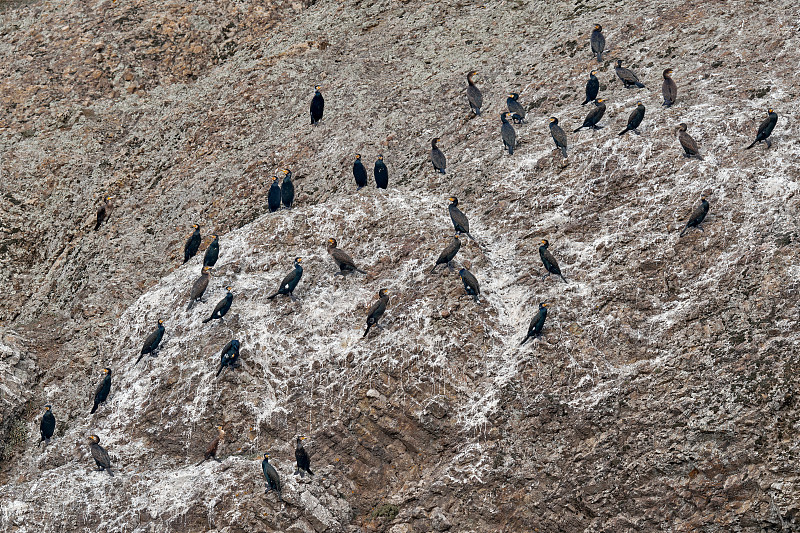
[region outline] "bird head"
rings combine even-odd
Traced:
[[[549,121],[553,124],[557,124],[558,123],[558,119],[555,117],[550,117]]]
[[[602,26],[598,24],[595,24],[594,27],[595,30],[602,31]]]
[[[163,319],[159,319],[158,322],[159,325],[163,325],[163,321],[164,323]]]
[[[267,453],[264,453],[263,455],[263,459],[268,460],[269,456]]]
[[[670,68],[664,70],[663,74],[665,77],[671,75],[673,72],[674,71]]]
[[[107,201],[115,197],[115,195],[108,195],[110,196],[106,196],[105,199]]]
[[[549,245],[549,241],[546,239],[542,239],[541,242],[542,245],[547,246]]]
[[[103,368],[102,371],[103,374],[110,374],[111,372],[109,368]]]
[[[277,180],[277,176],[273,176],[272,179],[273,183],[274,182]]]
[[[193,223],[192,228],[197,229],[199,229],[199,225],[195,224],[194,225]]]
[[[50,411],[52,406],[49,404],[48,404],[44,406],[45,410]]]
[[[448,200],[455,205],[457,205],[458,201],[458,199],[454,196],[450,196]]]
[[[231,286],[227,286],[226,289],[226,291],[230,292],[231,290],[232,292],[233,287]]]
[[[549,305],[548,303],[541,302],[543,303],[540,303],[540,307],[546,308],[550,306]]]
[[[320,91],[322,87],[319,85],[315,85],[315,91]]]
[[[88,437],[88,438],[90,441],[96,444],[99,444],[100,440],[100,439],[97,435],[93,434]]]
[[[357,153],[355,157],[356,157],[356,158],[358,161],[361,157],[361,155]]]
[[[210,271],[211,267],[209,266],[204,266],[202,269],[202,274],[210,274]]]
[[[379,154],[378,156],[378,160],[381,160],[381,162],[384,158],[382,154]]]
[[[773,109],[771,108],[770,108],[767,110],[768,114],[772,114],[773,113]]]
[[[637,101],[637,106],[641,106],[643,105],[641,101]]]
[[[282,169],[281,171],[284,175],[288,175],[290,172],[290,170],[288,169]]]
[[[328,242],[331,246],[335,247],[337,246],[337,242],[336,239],[332,238],[330,238],[329,237]]]
[[[684,123],[680,123],[678,126],[678,129],[681,131],[686,131],[687,127],[688,126]]]
[[[217,239],[218,237],[218,235],[216,234],[212,234],[211,237],[213,239]]]
[[[591,76],[595,76],[597,73],[597,71],[596,70],[592,70],[590,73]]]
[[[617,62],[617,67],[621,67],[622,66],[622,62],[624,62],[620,59],[618,59]]]
[[[302,261],[303,261],[301,257],[296,257],[294,260],[295,263],[298,264],[302,263]]]
[[[459,234],[455,233],[457,234],[454,234],[454,238],[456,239],[460,239],[460,238]]]
[[[381,298],[389,294],[387,289],[380,289],[378,294],[379,298]]]

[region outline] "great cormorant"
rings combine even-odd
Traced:
[[[110,392],[111,386],[111,370],[108,368],[103,368],[104,377],[101,383],[97,386],[94,397],[94,405],[90,412],[91,414],[95,413],[99,405],[105,402]]]
[[[703,159],[699,152],[699,147],[697,143],[687,132],[687,126],[684,122],[678,125],[678,135],[679,141],[685,152],[684,157],[695,157],[703,161]]]
[[[368,178],[366,170],[361,160],[361,154],[356,154],[356,158],[353,165],[353,175],[355,179],[357,186],[357,191],[367,185]]]
[[[301,474],[299,475],[304,478],[306,472],[307,473],[312,476],[314,475],[310,468],[310,458],[303,446],[302,441],[307,437],[303,436],[297,436],[295,452],[296,464],[296,470],[293,475]]]
[[[366,337],[370,329],[373,325],[381,329],[383,328],[378,323],[378,322],[384,313],[388,304],[389,298],[387,289],[381,289],[378,294],[378,300],[371,305],[367,312],[367,326],[363,337]]]
[[[543,239],[539,248],[540,257],[545,268],[548,273],[544,275],[542,279],[544,279],[552,274],[559,275],[566,284],[567,281],[562,274],[558,264],[552,253],[548,250],[549,244],[548,240]]]
[[[234,369],[240,366],[239,360],[240,354],[239,350],[240,348],[240,342],[235,339],[228,342],[222,350],[221,355],[220,367],[216,376],[218,377],[224,368]]]
[[[559,125],[559,120],[555,117],[551,117],[549,126],[551,134],[557,148],[561,150],[563,157],[566,158],[567,156],[567,139],[566,134],[563,129]]]
[[[317,85],[315,88],[315,94],[312,99],[310,107],[311,123],[313,125],[315,125],[322,119],[324,110],[324,99],[320,91],[321,86]]]
[[[191,226],[195,229],[193,233],[185,243],[184,252],[184,263],[188,262],[197,252],[201,243],[200,227],[195,224]]]
[[[51,410],[52,406],[49,404],[44,406],[45,411],[43,414],[40,424],[40,430],[41,438],[39,445],[43,442],[47,445],[54,433],[56,422],[55,418]]]
[[[279,210],[281,205],[281,190],[279,185],[277,176],[272,176],[272,182],[270,188],[268,192],[268,206],[269,212],[274,212]]]
[[[662,106],[671,107],[675,102],[677,95],[677,86],[675,82],[671,77],[673,70],[671,69],[665,69],[663,72],[662,95],[664,99]]]
[[[284,207],[291,208],[293,204],[295,196],[295,189],[292,180],[292,172],[288,169],[283,169],[284,176],[281,188],[281,199]]]
[[[703,231],[702,223],[704,220],[709,210],[709,203],[705,197],[701,197],[701,203],[692,212],[687,222],[685,227],[680,234],[680,238],[691,228],[695,227]]]
[[[298,257],[294,259],[294,270],[284,277],[277,292],[267,298],[272,299],[280,294],[285,295],[289,295],[292,301],[296,300],[293,293],[301,278],[303,273],[303,269],[301,265],[302,259]]]
[[[457,207],[459,203],[458,198],[452,195],[449,199],[450,203],[448,207],[449,214],[455,230],[458,234],[465,234],[473,240],[475,240],[469,232],[469,222],[465,214]]]
[[[514,92],[507,95],[507,99],[506,101],[509,112],[514,123],[525,123],[526,109],[518,102],[519,94]]]
[[[442,151],[438,148],[437,143],[442,139],[438,138],[433,138],[431,141],[432,150],[431,148],[431,159],[434,169],[442,174],[446,173],[446,158]]]
[[[226,287],[227,293],[225,297],[221,300],[217,304],[209,317],[203,320],[202,323],[206,323],[210,321],[215,319],[219,319],[224,322],[224,317],[229,310],[232,304],[233,297],[232,290],[232,286]]]
[[[604,127],[597,125],[602,118],[606,110],[605,99],[599,98],[594,101],[596,107],[589,112],[581,126],[573,131],[576,132],[585,127],[591,128],[596,130]]]
[[[584,105],[596,99],[599,91],[599,82],[596,76],[597,71],[593,70],[590,73],[590,77],[586,84],[585,92],[586,96],[584,102],[580,105]]]
[[[202,301],[202,297],[209,284],[210,278],[210,267],[207,266],[202,267],[201,275],[195,280],[190,291],[190,300],[187,307],[187,311],[191,309],[196,301]]]
[[[541,335],[541,333],[547,314],[547,308],[549,304],[545,303],[540,303],[538,312],[531,321],[526,336],[521,343],[522,346],[529,338],[535,338]]]
[[[94,230],[97,231],[110,214],[112,208],[112,204],[111,200],[115,197],[112,195],[104,197],[104,200],[98,208],[97,211],[97,215],[96,224]]]
[[[141,350],[141,353],[134,366],[147,354],[152,354],[151,356],[157,355],[159,345],[163,337],[165,330],[162,319],[159,319],[157,328],[145,339],[144,344]]]
[[[388,188],[388,168],[384,162],[384,158],[381,153],[376,161],[374,167],[374,175],[377,188],[386,189]]]
[[[206,249],[204,257],[203,265],[209,267],[213,267],[216,263],[218,259],[219,253],[219,244],[218,235],[212,235],[213,240]]]
[[[602,33],[602,26],[598,24],[595,24],[594,29],[591,35],[590,40],[591,48],[592,52],[596,55],[598,62],[602,62],[602,54],[605,48],[605,39]]]
[[[218,462],[222,462],[216,457],[220,443],[224,442],[225,432],[222,425],[216,427],[218,433],[216,437],[211,441],[206,449],[204,454],[204,458],[198,463],[194,466],[198,466],[207,460],[212,458]]]
[[[480,293],[480,289],[478,281],[476,277],[470,272],[465,268],[461,268],[458,272],[462,280],[466,294],[473,296],[474,301],[478,302]]]
[[[468,83],[467,92],[468,99],[471,110],[477,115],[480,115],[482,104],[482,93],[474,83],[473,77],[477,75],[477,71],[472,71],[467,74],[467,79]]]
[[[641,88],[645,88],[645,85],[641,83],[636,75],[630,70],[626,68],[622,67],[622,60],[617,60],[617,64],[615,68],[615,72],[623,83],[625,88],[636,87]]]
[[[368,273],[358,268],[351,257],[345,252],[337,247],[338,243],[333,237],[328,239],[327,251],[331,256],[339,268],[341,270],[333,275],[340,275],[345,276],[350,273],[357,272],[364,274]]]
[[[449,269],[453,270],[451,262],[461,247],[461,242],[458,234],[455,234],[452,241],[448,244],[437,259],[436,263],[431,271],[432,274],[438,265],[442,264],[446,264]]]
[[[623,135],[629,131],[635,132],[638,136],[640,134],[637,129],[641,123],[644,117],[645,113],[645,107],[640,100],[638,103],[637,101],[637,106],[630,115],[627,124],[626,128],[617,135]]]
[[[508,151],[509,155],[513,155],[516,144],[516,133],[512,125],[506,120],[510,113],[506,112],[500,115],[501,121],[501,136],[504,146],[504,150]]]
[[[92,434],[89,437],[91,453],[94,460],[98,467],[98,471],[107,471],[113,478],[113,474],[111,470],[111,463],[109,455],[105,449],[100,444],[100,438],[96,435]]]
[[[772,147],[769,138],[777,122],[778,116],[771,107],[767,112],[768,116],[759,126],[756,138],[753,143],[748,146],[747,149],[754,147],[758,143],[764,141],[768,148]]]
[[[265,480],[265,485],[266,487],[265,494],[271,491],[275,491],[278,495],[279,500],[282,501],[281,488],[281,484],[279,476],[273,465],[269,463],[268,458],[269,456],[266,452],[263,456],[262,465],[262,470]]]

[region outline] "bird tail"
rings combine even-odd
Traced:
[[[511,115],[512,120],[513,120],[518,123],[525,123],[524,117],[521,116],[517,113],[515,113]]]
[[[276,292],[276,293],[272,295],[267,297],[267,299],[271,299],[270,300],[275,298],[279,293],[280,292]]]
[[[685,236],[683,235],[688,231],[689,227],[688,223],[679,235],[679,237]]]
[[[746,147],[746,149],[750,149],[754,147],[758,142],[758,140],[755,140],[753,143]]]
[[[597,53],[597,61],[601,63],[602,63],[602,52],[598,52],[600,53]]]
[[[372,325],[372,324],[368,322],[367,325],[364,335],[363,334],[362,338],[366,337]]]
[[[510,145],[508,147],[509,155],[513,155],[514,149],[514,147]]]
[[[194,304],[194,300],[192,299],[187,306],[186,311],[191,310]]]
[[[435,270],[438,265],[438,263],[437,263],[430,272],[430,273],[434,273]]]
[[[577,132],[585,126],[582,126],[578,128],[574,130],[573,129],[573,133],[576,133]]]
[[[224,367],[224,365],[221,365],[216,375],[218,377],[223,369]]]
[[[662,106],[671,107],[673,104],[673,102],[669,100],[665,100],[662,104]]]
[[[313,476],[314,475],[312,471],[309,469],[305,470],[307,471],[309,475]]]
[[[204,324],[210,321],[214,318],[213,315],[203,320],[202,321]]]
[[[567,281],[562,274],[559,274],[562,280],[566,283],[568,283]]]
[[[106,470],[112,478],[113,476],[114,478],[114,475],[110,468],[106,468]]]
[[[97,409],[99,404],[96,402],[95,401],[93,408],[91,409],[90,414],[91,414],[95,413]]]
[[[567,148],[565,147],[561,147],[561,150],[564,158],[568,157],[567,156]]]
[[[581,103],[582,106],[588,103],[589,103],[590,100],[588,99],[589,98],[585,99],[585,101]]]
[[[526,341],[531,337],[529,335],[524,338],[520,345],[520,346],[524,345]]]
[[[100,228],[101,224],[102,223],[98,221],[96,224],[96,225],[94,229],[96,231]]]
[[[627,127],[617,135],[621,136],[623,135],[629,131],[630,131]]]
[[[358,268],[354,268],[355,271],[361,273],[365,275],[367,275],[367,272],[362,270]]]
[[[144,356],[144,353],[142,353],[137,360],[134,365],[135,366],[139,363]]]
[[[204,459],[197,463],[195,466],[199,466],[205,462],[206,458],[204,458]]]
[[[645,88],[645,85],[640,82],[636,81],[635,84],[638,88]]]

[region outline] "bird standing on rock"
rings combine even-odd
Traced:
[[[281,199],[284,206],[288,209],[292,207],[295,196],[295,189],[292,180],[292,172],[288,169],[283,169],[284,177],[281,186]]]
[[[227,293],[225,297],[221,300],[217,304],[209,317],[203,320],[202,323],[206,323],[214,319],[218,319],[224,322],[224,317],[231,307],[233,298],[232,287],[228,286],[226,289]]]
[[[290,296],[292,301],[296,301],[296,297],[294,297],[293,292],[297,286],[303,274],[303,269],[301,265],[302,259],[303,258],[297,257],[294,260],[294,270],[285,276],[281,283],[277,292],[267,298],[272,299],[281,294]]]
[[[526,123],[525,119],[526,113],[525,108],[518,102],[519,94],[517,93],[511,93],[507,95],[507,101],[506,101],[509,112],[514,123]]]
[[[466,294],[472,296],[475,302],[478,302],[480,293],[480,289],[478,281],[476,277],[464,267],[459,270],[459,274],[462,280]]]
[[[358,268],[351,257],[345,252],[337,247],[337,241],[333,237],[328,239],[327,251],[331,256],[339,268],[341,270],[333,275],[340,275],[345,276],[349,273],[356,272],[367,274],[366,272]]]
[[[458,208],[459,202],[458,198],[452,195],[449,199],[450,203],[448,207],[448,211],[455,230],[458,234],[465,234],[473,240],[475,240],[469,232],[469,222],[465,214]]]
[[[539,248],[540,257],[544,266],[548,273],[543,276],[543,280],[553,274],[560,276],[563,281],[567,284],[567,281],[562,274],[558,264],[552,253],[548,250],[549,244],[548,240],[543,239]]]
[[[104,200],[98,208],[97,211],[97,215],[96,224],[94,230],[97,231],[110,214],[112,208],[112,204],[111,200],[115,197],[112,195],[104,197]]]
[[[691,214],[687,222],[685,227],[678,237],[682,237],[691,227],[696,227],[702,231],[704,231],[702,224],[710,208],[709,203],[704,196],[703,198],[702,196],[700,205],[695,208]]]
[[[374,176],[377,188],[384,189],[388,189],[388,168],[384,162],[384,158],[381,153],[376,161],[374,167]]]
[[[134,366],[147,354],[151,354],[153,357],[157,355],[159,345],[163,337],[165,330],[162,319],[159,319],[157,328],[145,339],[144,344],[141,350],[141,353]]]
[[[516,133],[512,125],[506,120],[510,113],[506,112],[500,115],[501,121],[501,135],[504,147],[504,150],[508,151],[509,155],[513,155],[516,144]]]
[[[44,406],[45,411],[43,414],[40,424],[40,431],[41,439],[39,443],[39,447],[43,441],[46,447],[48,445],[50,440],[54,433],[56,422],[54,415],[52,413],[52,406],[49,404]]]
[[[551,135],[554,141],[557,148],[561,150],[563,157],[566,158],[567,156],[567,139],[566,134],[563,129],[559,125],[559,120],[555,117],[551,117],[549,126]]]
[[[279,210],[281,205],[281,190],[277,180],[278,179],[275,175],[272,178],[272,183],[268,192],[268,206],[269,212],[274,212]]]
[[[204,258],[203,265],[209,267],[213,267],[216,263],[218,259],[219,255],[219,242],[218,235],[215,234],[211,236],[213,240],[207,248],[205,252]]]
[[[105,402],[110,392],[111,384],[111,370],[108,368],[103,368],[104,377],[102,382],[97,386],[94,397],[94,405],[89,414],[95,413],[99,405]]]
[[[281,488],[281,484],[279,476],[273,465],[268,462],[269,454],[263,453],[262,470],[265,480],[265,484],[266,488],[265,493],[266,494],[274,490],[278,495],[279,500],[282,501]]]
[[[584,102],[580,105],[584,105],[596,99],[599,91],[599,82],[596,76],[597,71],[593,70],[590,73],[590,77],[586,84],[585,92],[586,96]]]
[[[677,95],[677,86],[675,82],[671,77],[673,70],[671,69],[667,69],[663,71],[662,95],[664,99],[662,106],[671,107],[675,102]]]
[[[480,115],[482,104],[482,93],[474,83],[473,77],[477,75],[477,71],[470,71],[467,75],[467,80],[468,84],[467,91],[467,95],[470,107],[475,115]]]
[[[685,152],[684,157],[695,157],[700,160],[704,160],[703,159],[699,152],[699,147],[697,143],[687,132],[687,126],[684,122],[678,125],[678,139]]]
[[[193,308],[196,301],[202,301],[202,297],[209,284],[210,278],[210,267],[205,265],[202,269],[201,274],[194,282],[190,291],[190,300],[187,307],[187,311]]]
[[[767,149],[771,147],[771,141],[768,139],[777,123],[778,116],[771,107],[767,112],[768,116],[759,126],[756,138],[753,143],[746,147],[747,150],[753,147],[758,143],[763,141],[767,145]]]
[[[193,233],[185,243],[184,252],[184,264],[195,255],[199,249],[201,243],[201,239],[200,230],[198,225],[195,224],[191,226],[195,229]]]
[[[446,166],[446,160],[445,156],[442,151],[438,148],[437,144],[442,139],[438,138],[433,138],[431,141],[432,150],[431,148],[431,159],[434,169],[440,173],[445,174]]]
[[[321,87],[318,84],[315,88],[315,94],[311,102],[310,106],[311,124],[315,125],[323,118],[324,106],[324,99],[320,91]]]
[[[388,304],[389,298],[387,289],[381,289],[378,294],[378,300],[371,305],[367,312],[367,326],[363,336],[361,338],[366,337],[370,329],[374,325],[380,329],[384,329],[378,323],[385,311]]]
[[[528,329],[526,337],[523,340],[520,345],[522,345],[530,338],[535,338],[541,335],[543,327],[547,314],[547,308],[549,304],[545,303],[540,303],[538,312],[532,319]]]
[[[441,253],[436,261],[435,265],[431,271],[432,274],[438,265],[445,264],[452,272],[453,268],[451,262],[461,247],[461,242],[458,234],[455,234],[453,239]]]
[[[312,476],[314,475],[310,468],[310,459],[301,441],[305,440],[306,436],[297,436],[295,453],[296,463],[296,470],[293,475],[300,474],[301,478],[307,473]]]
[[[636,107],[629,117],[627,125],[625,129],[617,135],[621,136],[630,131],[636,134],[641,135],[637,129],[641,123],[644,117],[645,113],[645,107],[640,100]]]
[[[239,350],[240,348],[240,342],[235,339],[228,342],[222,350],[221,357],[220,367],[216,376],[218,377],[224,368],[227,367],[231,370],[240,366],[239,360],[240,354]]]
[[[641,83],[636,75],[630,70],[626,68],[622,67],[622,60],[617,60],[617,64],[615,68],[615,71],[621,81],[622,81],[625,88],[637,87],[640,88],[645,88],[645,85]]]
[[[362,163],[360,154],[356,154],[356,158],[353,165],[353,173],[357,186],[357,191],[367,185],[367,173],[365,168]]]
[[[194,466],[199,466],[208,459],[212,458],[218,462],[221,462],[216,455],[218,451],[220,443],[224,442],[225,434],[224,427],[220,425],[215,428],[219,431],[217,435],[211,442],[208,446],[204,454],[204,458],[198,463]]]
[[[100,438],[96,435],[93,434],[89,436],[90,448],[93,459],[98,467],[97,471],[107,471],[112,478],[114,475],[111,470],[111,464],[109,455],[105,449],[100,444]]]
[[[598,126],[599,121],[601,120],[606,110],[606,107],[604,99],[600,98],[594,101],[596,107],[589,112],[582,125],[573,132],[577,132],[585,127],[595,129],[595,130],[600,129],[604,126]]]
[[[597,60],[598,62],[602,62],[602,54],[605,48],[605,39],[602,33],[602,26],[598,24],[595,24],[594,29],[591,35],[590,40],[591,49],[594,54],[596,54]]]

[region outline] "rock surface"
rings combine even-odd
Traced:
[[[798,286],[798,190],[800,89],[795,75],[800,53],[795,6],[787,1],[666,4],[650,0],[592,7],[580,1],[467,3],[225,0],[181,3],[164,0],[17,0],[0,3],[0,285],[3,462],[0,466],[0,529],[11,531],[602,531],[794,531],[800,529]],[[588,71],[598,67],[587,42],[596,21],[603,25],[609,49],[598,75],[608,108],[600,130],[569,134],[568,160],[554,150],[546,119],[554,115],[570,133],[588,111],[579,105]],[[478,242],[466,239],[454,262],[468,265],[481,283],[481,302],[471,302],[455,272],[427,273],[452,234],[446,199],[455,193]],[[528,111],[514,156],[503,155],[499,119],[509,91],[517,91]],[[185,310],[211,232],[220,235],[221,252],[204,303]],[[269,214],[265,204],[270,177],[281,168],[292,168],[297,194],[294,208]],[[389,190],[355,189],[351,170],[355,152],[370,166],[381,152],[389,168]],[[298,255],[306,260],[297,300],[267,300]],[[369,273],[339,278],[324,248],[331,236]],[[383,328],[362,339],[366,311],[381,287],[392,293]],[[111,455],[116,477],[95,471],[85,436],[96,432]],[[769,151],[762,145],[744,152],[769,106],[780,115]],[[259,461],[266,451],[283,479],[283,503],[265,491]],[[241,368],[215,376],[220,349],[233,337],[242,341]],[[315,477],[294,477],[294,435],[305,434]],[[569,283],[543,276],[537,248],[546,237]],[[167,331],[159,355],[132,365],[159,317]],[[58,423],[52,444],[37,449],[41,406],[51,402]],[[93,416],[88,411],[104,365],[114,369],[111,397]],[[542,338],[518,346],[540,301],[551,303]],[[702,193],[712,204],[703,231],[679,232]],[[669,66],[680,89],[675,107],[660,109],[660,72]],[[484,113],[473,118],[467,103],[465,74],[473,68],[484,97]],[[674,127],[685,121],[705,160],[683,159]],[[201,324],[230,283],[236,296],[224,323]],[[183,244],[195,222],[203,227],[201,254],[182,266]],[[639,135],[617,136],[640,98],[648,109]],[[612,69],[618,56],[648,87],[626,91]],[[437,135],[448,160],[447,175],[435,174],[428,159],[429,140]],[[326,97],[325,118],[312,129],[307,107],[317,83]],[[227,429],[215,461],[196,466],[220,423]],[[104,195],[117,195],[108,222],[93,232],[96,207]]]

